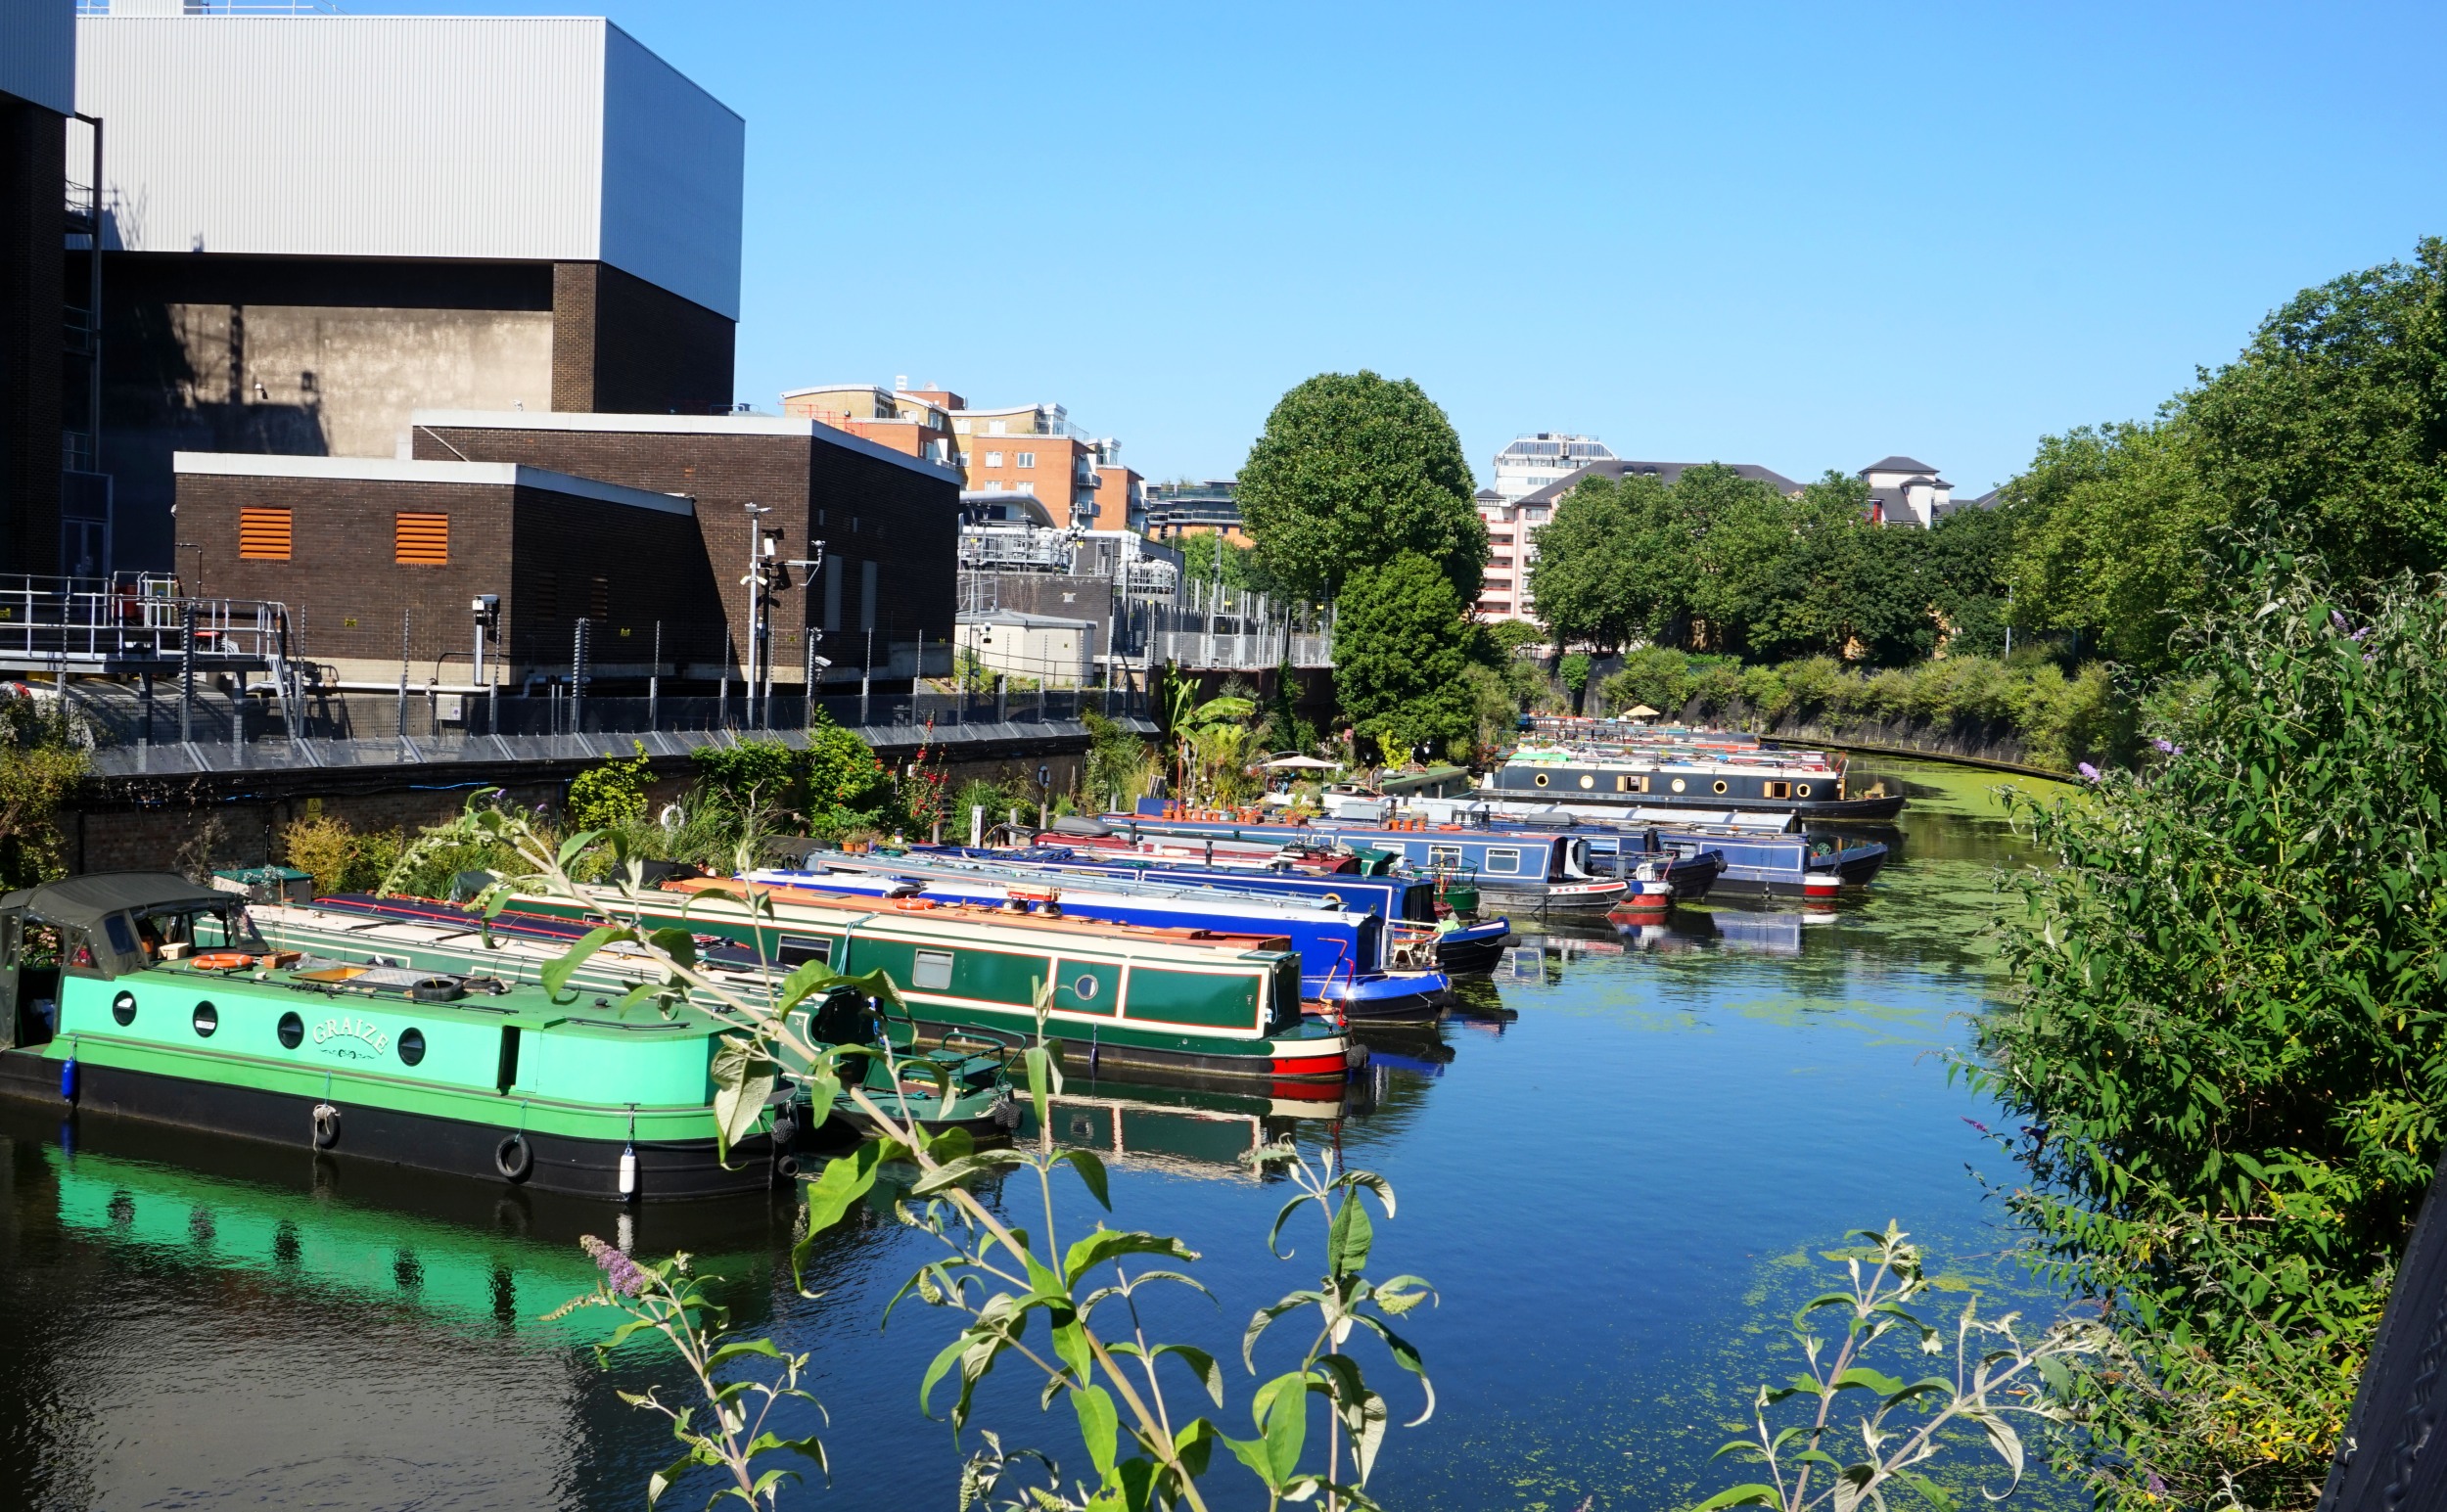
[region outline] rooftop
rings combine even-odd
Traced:
[[[698,415],[542,411],[418,410],[411,414],[411,425],[421,428],[518,430],[790,437],[803,436],[910,470],[937,481],[958,481],[961,474],[954,468],[896,451],[808,418],[746,414]]]
[[[657,492],[520,464],[506,463],[178,451],[173,453],[172,468],[179,475],[525,486],[571,496],[673,514],[694,515],[694,502],[688,496]]]
[[[1558,501],[1589,478],[1618,479],[1630,475],[1653,476],[1669,485],[1677,481],[1682,474],[1693,468],[1712,464],[1616,459],[1591,464],[1515,501],[1515,505],[1549,504]],[[1766,481],[1782,494],[1791,495],[1802,485],[1763,466],[1752,464],[1724,464],[1743,478]]]

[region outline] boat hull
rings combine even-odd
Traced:
[[[1449,974],[1481,973],[1492,971],[1501,960],[1510,934],[1509,919],[1500,918],[1458,928],[1439,936],[1437,944],[1439,968]]]
[[[1306,1039],[1276,1040],[1257,1054],[1220,1054],[1192,1047],[1150,1043],[1142,1038],[1110,1038],[1092,1033],[1083,1036],[1065,1031],[1072,1026],[1048,1025],[1048,1037],[1062,1046],[1067,1083],[1105,1077],[1216,1092],[1247,1092],[1264,1085],[1276,1097],[1299,1101],[1339,1102],[1351,1073],[1367,1064],[1367,1051],[1339,1034]],[[938,1043],[950,1034],[974,1036],[983,1027],[973,1020],[935,1017],[920,1007],[912,1026],[920,1043]]]
[[[1828,800],[1775,800],[1690,794],[1629,794],[1619,798],[1600,792],[1552,792],[1532,788],[1501,787],[1475,790],[1470,797],[1482,802],[1563,805],[1571,809],[1628,815],[1637,810],[1677,810],[1692,812],[1776,814],[1835,821],[1877,821],[1895,818],[1905,806],[1906,797],[1902,794]]]
[[[303,1094],[79,1060],[74,1104],[60,1097],[61,1060],[30,1049],[0,1052],[0,1095],[49,1104],[67,1114],[85,1111],[284,1146],[344,1160],[406,1167],[531,1190],[593,1199],[620,1199],[619,1167],[627,1140],[586,1138],[538,1129],[522,1134],[534,1161],[524,1179],[513,1184],[497,1168],[496,1151],[516,1125],[442,1117],[349,1099],[347,1085],[339,1082],[328,1095]],[[763,1190],[775,1182],[772,1139],[762,1131],[733,1149],[729,1169],[717,1159],[713,1140],[636,1141],[638,1201],[659,1201],[723,1197]],[[315,1107],[326,1102],[339,1111],[338,1137],[319,1151],[313,1135]]]

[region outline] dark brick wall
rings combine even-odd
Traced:
[[[564,411],[707,414],[731,406],[736,323],[618,268],[590,262],[556,264],[553,269],[553,408]]]
[[[53,573],[58,566],[63,360],[63,221],[65,124],[62,115],[0,94],[0,572]]]
[[[511,461],[695,498],[705,557],[722,601],[728,658],[744,665],[748,593],[741,584],[749,544],[748,502],[767,507],[763,525],[780,530],[783,555],[802,557],[811,537],[845,560],[842,630],[819,643],[818,653],[843,665],[854,665],[862,653],[859,595],[861,562],[878,563],[875,621],[878,661],[894,641],[947,639],[956,617],[957,483],[803,435],[447,428],[414,436],[419,458]],[[775,659],[783,681],[795,682],[805,654],[804,626],[822,621],[823,589],[820,572],[811,582],[798,579],[775,612]]]
[[[472,654],[471,599],[486,592],[502,597],[502,640],[514,667],[530,661],[555,670],[570,660],[573,621],[593,608],[593,579],[601,575],[615,620],[597,630],[597,664],[629,660],[604,646],[636,644],[641,663],[655,619],[687,622],[715,613],[713,582],[691,519],[521,486],[188,475],[179,477],[181,534],[201,547],[203,583],[212,595],[278,600],[300,617],[307,658],[395,661],[400,653],[403,610],[408,616],[411,681],[465,682]],[[393,559],[393,515],[402,512],[441,513],[450,518],[449,562],[441,566],[403,566]],[[238,514],[244,506],[287,507],[292,510],[293,553],[290,561],[242,560],[238,555]],[[633,620],[644,641],[617,634]]]

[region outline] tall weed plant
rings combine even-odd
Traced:
[[[2193,637],[2168,730],[2146,772],[2108,774],[2075,798],[2019,800],[2015,818],[2060,865],[2020,875],[2004,940],[2014,994],[1975,1024],[1982,1060],[1962,1069],[2016,1115],[2010,1145],[2027,1173],[2007,1199],[2055,1276],[2094,1297],[2140,1369],[2076,1368],[2085,1436],[2058,1441],[2058,1454],[2088,1472],[2102,1506],[2310,1509],[2318,1500],[2397,1260],[2439,1156],[2447,1099],[2447,610],[2438,583],[2408,579],[2341,595],[2312,563],[2273,554],[2250,571],[2247,593]]]

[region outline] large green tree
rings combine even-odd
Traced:
[[[1356,731],[1373,741],[1390,759],[1421,753],[1438,756],[1470,740],[1478,724],[1474,695],[1464,676],[1475,637],[1461,597],[1443,566],[1423,554],[1405,550],[1381,566],[1360,568],[1350,577],[1337,602],[1335,687],[1337,695]]]
[[[2267,529],[2322,556],[2345,584],[2403,571],[2447,571],[2447,242],[2422,241],[2413,261],[2371,268],[2302,292],[2267,318],[2236,359],[2170,400],[2151,421],[2079,429],[2044,439],[2030,469],[2007,485],[2007,497],[2020,507],[2021,539],[2011,573],[2018,612],[2026,620],[2075,635],[2106,655],[2153,670],[2173,664],[2175,630],[2199,619],[2228,590],[2212,547],[2222,529]]]
[[[1465,604],[1477,600],[1487,557],[1487,534],[1472,503],[1473,479],[1456,435],[1443,411],[1411,380],[1387,380],[1365,370],[1356,374],[1321,374],[1295,387],[1279,399],[1238,476],[1237,501],[1267,572],[1288,590],[1321,600],[1334,598],[1353,574],[1407,550],[1437,564]]]

